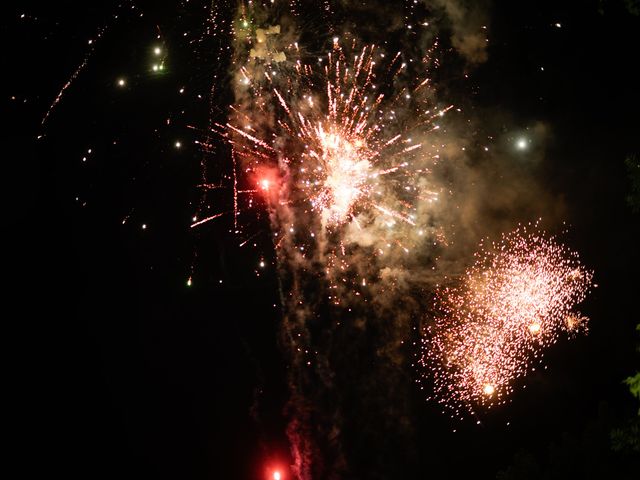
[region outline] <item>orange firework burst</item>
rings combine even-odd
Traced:
[[[436,319],[428,328],[423,343],[423,354],[419,363],[428,368],[425,374],[433,378],[436,399],[452,408],[459,417],[466,409],[473,413],[475,407],[502,404],[513,390],[514,380],[534,370],[541,360],[543,349],[556,342],[561,332],[573,333],[579,329],[585,329],[587,319],[572,311],[585,297],[591,287],[592,273],[580,265],[576,252],[570,251],[542,232],[528,232],[526,228],[520,228],[476,255],[476,263],[464,273],[459,286],[439,290],[436,296]]]
[[[374,207],[383,213],[413,224],[409,213],[381,209],[374,198],[379,177],[393,173],[410,174],[407,154],[421,148],[421,143],[413,143],[412,139],[402,133],[397,133],[389,138],[382,133],[388,120],[393,120],[395,115],[393,111],[386,112],[382,106],[385,96],[377,92],[374,83],[374,46],[364,47],[349,65],[342,50],[336,42],[325,69],[326,87],[326,110],[319,115],[315,111],[305,114],[299,109],[293,112],[279,92],[275,91],[288,117],[281,125],[291,138],[296,138],[304,144],[304,150],[298,158],[288,163],[300,173],[299,186],[315,210],[320,213],[325,225],[338,225],[350,220],[356,205]],[[306,100],[313,106],[313,98],[309,95]]]
[[[388,84],[406,69],[399,52],[386,69],[377,69],[375,58],[385,56],[373,46],[365,46],[348,60],[339,42],[335,42],[321,73],[309,65],[290,61],[271,71],[242,68],[237,89],[251,93],[253,100],[250,107],[239,105],[234,107],[235,119],[226,125],[216,125],[217,130],[228,139],[247,171],[254,171],[266,165],[277,165],[284,180],[280,184],[286,191],[286,203],[291,207],[315,212],[325,228],[334,228],[353,220],[358,213],[368,212],[373,216],[385,217],[390,222],[401,221],[412,227],[416,225],[415,205],[405,197],[437,199],[437,192],[425,190],[423,178],[428,174],[428,164],[438,158],[438,151],[425,152],[422,144],[412,138],[412,134],[422,137],[430,130],[439,129],[433,120],[444,115],[451,107],[429,108],[430,95],[426,80],[419,81],[414,86],[402,88],[387,98],[375,81],[384,76]],[[411,112],[410,120],[408,115],[396,116],[399,111]]]

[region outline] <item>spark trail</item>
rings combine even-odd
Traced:
[[[41,121],[41,127],[45,127],[50,117],[64,96],[66,92],[75,82],[80,75],[87,67],[94,54],[98,41],[102,39],[119,18],[121,14],[125,14],[128,12],[138,13],[138,8],[134,1],[126,0],[118,5],[115,10],[110,19],[97,29],[96,33],[93,38],[88,41],[89,48],[82,61],[76,68],[59,91],[46,111]]]

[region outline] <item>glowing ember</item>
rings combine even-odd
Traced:
[[[540,330],[541,327],[539,323],[533,323],[528,327],[530,332],[533,334],[537,334],[541,331]]]
[[[484,386],[483,390],[484,394],[490,396],[495,392],[495,388],[492,385],[488,384]]]

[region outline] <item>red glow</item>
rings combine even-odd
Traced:
[[[280,185],[280,180],[277,168],[269,168],[263,167],[255,170],[255,176],[253,180],[255,182],[257,189],[266,199],[273,200],[277,198]]]
[[[287,474],[287,470],[282,463],[278,462],[270,462],[264,466],[264,477],[261,477],[267,480],[287,480],[291,477]]]
[[[261,179],[259,183],[262,190],[267,191],[269,191],[271,184],[270,180],[266,178],[262,179]]]

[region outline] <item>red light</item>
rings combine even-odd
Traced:
[[[281,480],[282,478],[282,476],[280,472],[278,471],[274,471],[273,474],[273,480]]]
[[[280,185],[280,181],[277,169],[272,167],[258,167],[254,173],[252,182],[256,187],[256,191],[261,193],[261,196],[268,201],[272,201],[277,198]],[[270,480],[272,480],[272,472],[270,471],[268,476]],[[281,471],[281,480],[283,479]]]

